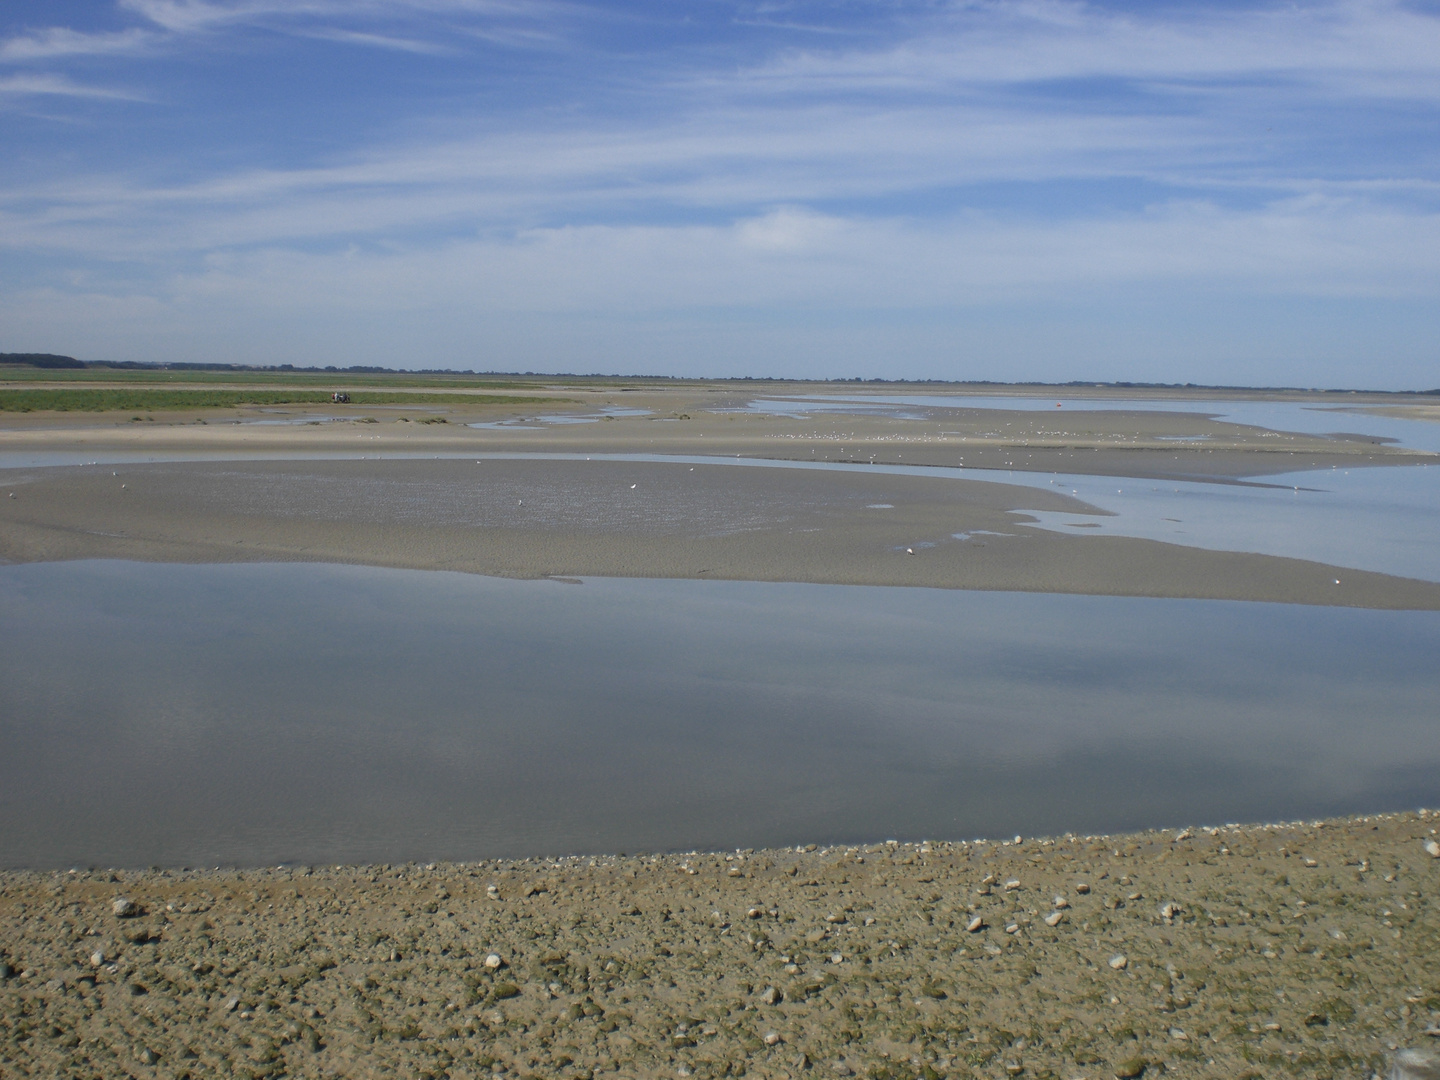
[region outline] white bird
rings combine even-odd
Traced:
[[[631,490],[632,490],[636,489],[637,485],[636,484],[632,484],[633,485],[630,485]]]

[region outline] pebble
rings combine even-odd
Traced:
[[[764,1043],[768,1046],[775,1046],[782,1042],[782,1037],[776,1032],[772,1031],[765,1034],[763,1038]]]
[[[106,958],[103,950],[96,950],[89,958],[90,964],[94,967],[101,967],[105,962]]]
[[[1181,907],[1178,903],[1171,901],[1162,905],[1159,909],[1159,913],[1162,918],[1170,921],[1183,911]]]
[[[1004,886],[1005,890],[1009,891],[1018,890],[1021,886],[1021,882],[1017,879],[1012,879],[1007,881],[1006,881]]]
[[[505,958],[497,952],[492,952],[485,955],[485,966],[493,971],[497,968],[501,968],[505,966]]]
[[[830,955],[830,963],[837,965],[843,963],[843,954],[837,952]]]
[[[140,913],[139,905],[127,897],[117,897],[112,903],[112,911],[116,917],[125,918],[136,916]]]
[[[1057,910],[1068,908],[1070,905],[1068,899],[1063,896],[1056,896],[1053,901],[1053,907]]]
[[[1065,913],[1060,910],[1056,910],[1045,917],[1044,922],[1052,928],[1057,926],[1065,919]]]
[[[974,933],[978,932],[984,928],[985,924],[983,920],[980,916],[974,916],[966,926],[966,931],[970,933]]]
[[[1411,1048],[1398,1051],[1395,1056],[1392,1080],[1440,1080],[1440,1052],[1427,1048],[1421,1049]]]
[[[1424,850],[1433,858],[1440,858],[1440,843],[1433,839],[1429,839],[1424,844]]]
[[[1092,890],[1088,883],[1077,883],[1074,890],[1079,894],[1083,895],[1087,894]]]
[[[760,996],[762,1003],[773,1006],[779,1003],[783,1000],[783,995],[775,986],[767,986],[762,992]]]
[[[1108,961],[1109,967],[1115,970],[1124,970],[1128,965],[1128,958],[1122,954],[1115,955]]]

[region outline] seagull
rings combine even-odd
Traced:
[[[907,555],[914,555],[914,551],[913,548],[909,548],[907,547],[906,551]]]
[[[637,486],[636,484],[633,484],[629,486],[631,490],[635,490]]]

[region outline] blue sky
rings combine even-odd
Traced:
[[[1406,389],[1440,387],[1440,3],[1378,0],[1310,4],[670,0],[601,3],[492,0],[11,0],[0,20],[0,351],[55,351],[89,358],[710,375],[1051,380],[1089,379]]]

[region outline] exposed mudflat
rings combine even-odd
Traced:
[[[1031,511],[1106,514],[1062,492],[986,480],[795,468],[748,468],[706,463],[586,461],[555,457],[549,460],[436,459],[186,462],[0,470],[8,498],[0,499],[0,559],[14,563],[95,557],[176,562],[307,561],[450,570],[519,578],[595,576],[726,579],[1266,601],[1393,609],[1440,609],[1440,584],[1273,555],[1217,551],[1137,538],[1058,533],[1035,526]]]
[[[820,849],[393,866],[194,871],[10,873],[0,875],[0,1075],[109,1077],[848,1076],[885,1077],[1370,1077],[1398,1046],[1434,1044],[1440,1024],[1440,847],[1434,847],[1440,815],[1422,812],[1318,823],[999,843],[874,844]]]

